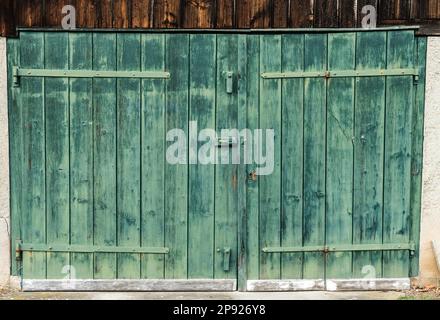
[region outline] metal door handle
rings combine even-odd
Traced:
[[[231,71],[227,71],[226,74],[226,91],[228,94],[232,94],[233,92],[233,72]]]

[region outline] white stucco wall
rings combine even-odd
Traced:
[[[434,254],[431,245],[431,240],[436,240],[440,243],[440,37],[429,37],[428,42],[427,71],[426,98],[425,109],[425,128],[424,151],[422,202],[421,241],[420,276],[423,283],[428,284],[440,285],[440,274],[437,268]]]
[[[9,218],[9,157],[8,134],[7,92],[6,52],[6,38],[0,37],[0,285],[7,283],[9,281],[10,267],[9,238],[10,227]]]

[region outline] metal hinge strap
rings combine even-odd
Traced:
[[[263,252],[268,253],[283,253],[306,252],[339,252],[362,251],[385,251],[408,250],[414,252],[416,247],[414,243],[401,243],[397,244],[378,244],[338,245],[316,246],[292,247],[266,247],[262,249]]]
[[[286,72],[266,72],[260,74],[263,79],[277,79],[300,78],[332,78],[355,77],[365,77],[388,76],[412,76],[419,77],[419,70],[415,68],[404,68],[402,69],[382,69],[360,70],[342,70],[328,71],[330,70],[322,71],[308,71]]]
[[[69,78],[120,78],[163,79],[170,79],[170,73],[165,71],[109,71],[87,70],[66,70],[44,69],[24,69],[14,66],[13,69],[13,84],[15,87],[19,86],[19,77],[46,77]]]
[[[37,244],[21,243],[18,251],[41,252],[64,252],[87,253],[131,253],[154,254],[165,254],[169,253],[169,248],[165,247],[136,247],[114,246],[98,246],[76,245],[57,245]]]

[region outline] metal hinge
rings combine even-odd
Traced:
[[[23,69],[17,66],[13,66],[13,86],[18,88],[20,84],[19,81],[21,77],[44,77],[67,78],[117,78],[152,79],[170,79],[170,73],[165,71],[109,71],[87,70],[66,70],[44,69]]]
[[[16,242],[15,253],[15,257],[16,261],[21,261],[22,259],[22,251],[21,247],[22,241],[19,239],[17,239]]]

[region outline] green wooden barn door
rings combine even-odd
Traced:
[[[273,289],[276,281],[286,288],[298,288],[285,280],[311,279],[306,288],[325,289],[325,279],[380,278],[400,278],[417,275],[426,39],[414,37],[414,30],[378,30],[357,32],[266,33],[262,34],[49,32],[23,31],[18,39],[8,39],[9,106],[11,157],[12,254],[18,257],[13,263],[13,273],[28,279],[108,279],[227,280],[234,289],[237,277],[241,289],[250,279],[249,289]],[[234,151],[243,150],[242,144],[231,141],[214,141],[214,161],[226,163],[212,163],[198,156],[206,151],[206,129],[214,129],[220,136],[222,129],[273,129],[274,135],[273,173],[263,176],[253,174],[258,164],[231,164]],[[176,130],[183,133],[185,147],[173,163],[166,154],[176,141]]]
[[[20,32],[20,39],[10,39],[8,48],[11,91],[11,153],[14,160],[12,175],[12,194],[14,229],[14,248],[21,250],[21,261],[15,263],[13,271],[27,279],[230,279],[233,284],[237,278],[238,165],[199,163],[197,148],[206,143],[197,136],[206,128],[220,133],[222,129],[237,128],[239,96],[238,91],[239,49],[245,38],[239,35],[110,33]],[[168,149],[175,141],[167,135],[171,130],[181,130],[184,138],[183,162],[171,163],[166,156]],[[213,147],[215,157],[230,156],[235,146]],[[193,151],[188,145],[196,145]]]
[[[420,104],[423,99],[426,39],[414,37],[414,30],[335,33],[316,33],[250,36],[248,40],[248,69],[250,78],[248,84],[248,126],[252,128],[273,129],[275,133],[274,173],[249,180],[247,190],[248,229],[247,246],[247,267],[249,280],[273,280],[312,279],[305,285],[311,289],[325,289],[326,279],[379,278],[404,278],[417,274],[419,201],[412,203],[411,199],[420,198],[421,123]],[[268,290],[284,288],[299,289],[305,282],[295,287],[295,282],[251,281],[248,290]],[[248,172],[252,172],[254,166],[248,166]]]

